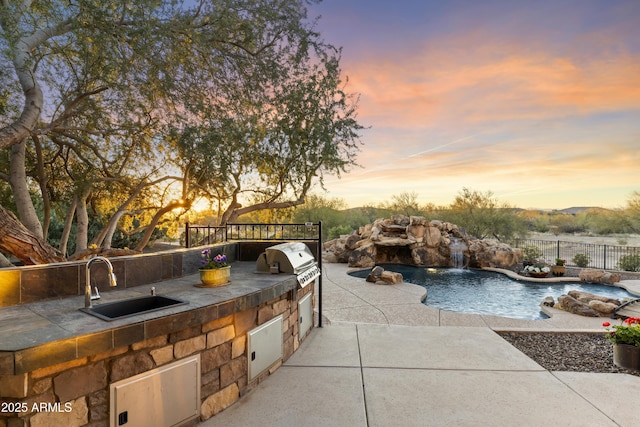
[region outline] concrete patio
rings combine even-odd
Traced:
[[[228,426],[407,426],[634,426],[638,424],[636,397],[640,389],[640,377],[623,374],[549,372],[502,339],[494,330],[573,330],[602,332],[602,319],[584,318],[559,312],[545,320],[517,320],[488,316],[458,314],[430,308],[420,302],[425,290],[415,285],[378,286],[347,275],[347,266],[339,264],[325,264],[323,280],[323,328],[315,328],[294,355],[279,369],[234,405],[199,425],[207,427]],[[283,396],[299,396],[294,400]]]

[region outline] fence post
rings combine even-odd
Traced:
[[[186,248],[190,248],[190,235],[189,222],[185,222],[185,246]]]
[[[603,248],[603,262],[604,264],[603,269],[606,270],[607,260],[607,245],[604,245]]]
[[[322,264],[322,223],[321,219],[318,223],[318,234],[317,249],[318,263],[318,267],[321,273],[318,279],[318,288],[319,292],[318,299],[318,317],[319,321],[318,326],[320,329],[322,326],[322,283],[323,279]]]
[[[556,258],[561,258],[560,255],[560,242],[558,239],[557,244],[557,254]]]

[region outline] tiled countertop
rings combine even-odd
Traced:
[[[88,356],[201,324],[242,311],[273,299],[297,287],[295,275],[282,274],[274,275],[255,272],[255,262],[237,262],[232,264],[231,285],[214,288],[200,288],[193,285],[200,282],[198,274],[132,288],[102,292],[100,300],[94,302],[95,306],[105,303],[149,294],[152,286],[156,288],[156,295],[167,295],[183,300],[186,304],[112,321],[105,321],[80,311],[84,304],[84,296],[79,296],[0,308],[0,375],[19,374],[60,363]]]

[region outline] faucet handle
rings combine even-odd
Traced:
[[[151,287],[150,294],[153,296],[157,295],[156,294],[156,289],[155,287]]]
[[[100,294],[99,293],[97,285],[95,288],[94,286],[95,294],[96,295],[91,295],[91,300],[96,300],[101,298]]]

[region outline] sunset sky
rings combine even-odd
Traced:
[[[624,207],[634,189],[640,191],[640,0],[493,0],[327,0],[311,9],[311,16],[322,15],[318,27],[325,40],[343,48],[342,65],[345,77],[349,77],[348,91],[360,93],[359,121],[370,128],[362,132],[362,150],[357,160],[361,166],[338,179],[330,176],[326,181],[328,197],[343,198],[350,207],[384,202],[400,192],[416,192],[421,203],[449,204],[463,187],[484,192],[490,190],[501,200],[522,208],[560,208],[579,206]]]

